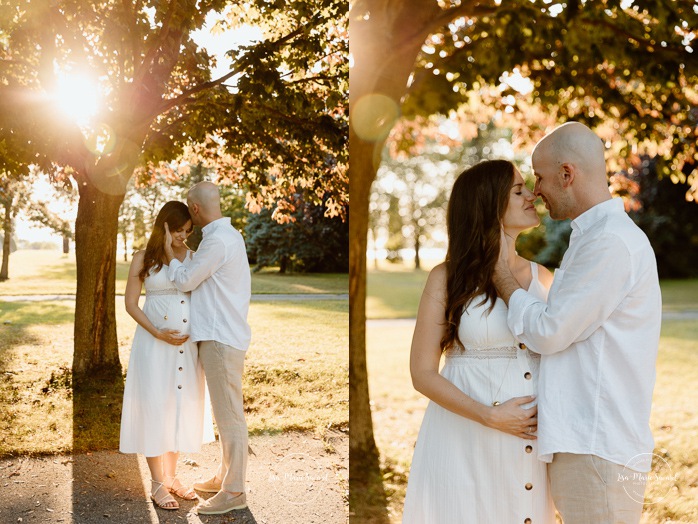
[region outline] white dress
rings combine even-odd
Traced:
[[[148,457],[155,457],[167,452],[199,452],[202,443],[213,441],[214,435],[203,368],[199,361],[197,344],[189,341],[180,346],[173,346],[155,338],[139,325],[134,336],[129,362],[123,401],[119,449],[123,453],[140,453]],[[167,277],[168,266],[164,265],[161,270],[146,277],[145,282],[146,296],[143,311],[154,326],[160,329],[175,329],[186,335],[190,330],[190,294],[178,291]]]
[[[537,441],[524,439],[489,428],[449,411],[431,401],[428,405],[418,437],[412,462],[403,513],[403,524],[555,524],[554,508],[550,495],[545,463],[537,460]],[[441,374],[469,396],[486,405],[536,393],[540,356],[520,347],[507,327],[507,306],[499,297],[492,312],[487,314],[489,303],[479,307],[477,297],[462,315],[458,332],[465,349],[447,350]],[[537,266],[532,262],[533,279],[529,291],[545,301],[547,292],[538,280]]]

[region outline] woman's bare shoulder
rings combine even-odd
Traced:
[[[429,295],[440,302],[445,303],[447,282],[447,267],[445,262],[443,262],[434,267],[430,272],[425,286],[424,293]]]
[[[130,270],[131,273],[139,273],[143,267],[144,263],[145,250],[140,250],[133,254]]]

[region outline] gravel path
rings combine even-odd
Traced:
[[[156,509],[149,499],[150,481],[147,465],[143,456],[127,455],[112,451],[75,455],[5,458],[0,460],[0,524],[21,523],[43,524],[142,523],[163,524],[172,523],[209,524],[229,523],[242,524],[288,524],[292,523],[345,524],[348,520],[348,435],[332,430],[323,440],[310,434],[293,432],[284,434],[251,436],[247,486],[248,508],[217,516],[198,516],[193,510],[195,502],[179,500],[180,508],[177,512]],[[219,458],[218,443],[204,445],[201,454],[181,455],[178,476],[187,485],[216,471]],[[203,499],[212,496],[202,493]]]

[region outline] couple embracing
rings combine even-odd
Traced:
[[[431,271],[420,303],[411,352],[411,371],[414,387],[430,399],[414,452],[403,515],[404,524],[555,524],[555,507],[566,524],[637,524],[641,519],[645,473],[650,470],[653,442],[649,421],[661,319],[661,298],[654,254],[646,236],[625,213],[622,199],[612,198],[608,190],[603,142],[586,126],[574,122],[561,125],[543,138],[532,152],[535,189],[529,192],[516,168],[509,161],[485,161],[465,171],[456,179],[448,207],[449,246],[446,261]],[[572,233],[567,251],[554,277],[547,269],[517,255],[514,242],[519,233],[540,223],[532,202],[541,196],[552,219],[572,219]],[[446,360],[439,373],[441,354]]]
[[[180,507],[173,495],[184,500],[198,499],[196,491],[216,494],[196,507],[199,514],[219,514],[246,507],[245,482],[248,448],[248,437],[243,408],[242,377],[245,355],[251,335],[247,320],[251,291],[249,266],[242,236],[221,213],[219,188],[211,182],[202,182],[189,189],[186,204],[175,201],[167,202],[159,212],[145,250],[135,253],[129,272],[125,295],[126,310],[138,324],[134,337],[127,375],[121,421],[120,452],[145,454],[152,478],[151,499],[159,508],[174,511]],[[199,452],[202,443],[214,440],[212,421],[207,408],[207,386],[220,437],[221,463],[216,473],[209,479],[188,488],[175,476],[179,452]],[[196,252],[192,253],[184,243],[195,225],[202,227],[203,238]],[[138,304],[143,286],[146,293],[143,309]]]

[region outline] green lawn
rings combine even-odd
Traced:
[[[246,417],[251,433],[304,430],[322,435],[327,428],[348,429],[348,305],[346,300],[297,302],[262,301],[251,304],[249,319],[253,331],[252,344],[247,354],[244,386]],[[73,400],[70,371],[73,346],[73,301],[0,303],[0,435],[0,455],[114,449],[118,446],[118,425],[122,394],[116,387],[100,391],[98,398],[103,399],[105,424],[92,434],[75,436],[73,430]],[[136,323],[125,313],[122,303],[117,302],[117,325],[121,362],[126,370]]]
[[[413,449],[428,400],[413,389],[409,372],[409,355],[414,322],[410,320],[389,320],[402,316],[414,316],[421,289],[417,291],[417,283],[426,273],[406,273],[398,271],[372,271],[369,275],[369,294],[380,294],[382,311],[387,320],[367,323],[367,360],[376,441],[381,453],[385,490],[388,497],[388,510],[391,522],[399,523]],[[698,435],[698,351],[698,320],[670,320],[663,323],[657,367],[657,379],[654,396],[651,423],[656,442],[655,453],[665,458],[678,480],[665,497],[666,483],[648,482],[647,499],[658,502],[645,505],[642,523],[679,522],[698,522]],[[666,311],[698,310],[698,280],[662,282],[664,305]],[[408,307],[402,305],[401,301],[410,301],[416,305],[410,315]],[[392,289],[403,298],[396,300],[388,293]],[[373,301],[373,319],[381,312]]]
[[[11,255],[9,268],[10,279],[0,283],[0,295],[23,295],[46,294],[51,295],[74,294],[76,287],[76,270],[74,253],[66,255],[56,251],[19,250]],[[343,294],[348,293],[348,274],[279,274],[278,270],[267,269],[257,273],[252,272],[252,293],[257,294],[307,294],[320,293]],[[130,264],[119,257],[116,269],[116,294],[123,294]]]
[[[390,264],[383,262],[378,269],[369,269],[367,276],[367,319],[387,319],[412,318],[416,316],[420,298],[428,276],[428,270],[415,270],[403,264]],[[698,279],[685,279],[681,280],[664,280],[660,282],[665,310],[670,311],[685,309],[698,310]]]

